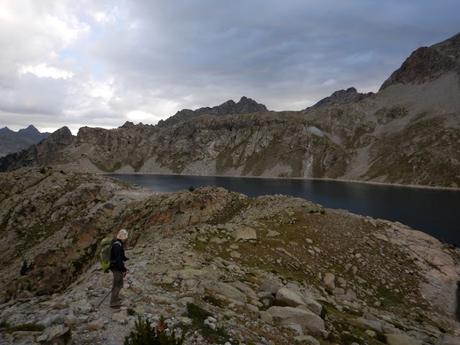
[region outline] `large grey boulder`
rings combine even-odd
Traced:
[[[242,303],[245,303],[247,299],[246,295],[236,288],[229,284],[222,282],[210,281],[203,283],[203,287],[208,290],[232,300]]]
[[[270,279],[266,278],[262,283],[260,287],[260,291],[274,295],[275,295],[280,288],[282,288],[283,284],[282,283],[279,279],[275,278],[274,279]]]
[[[313,312],[318,315],[321,313],[322,307],[319,303],[314,300],[313,298],[302,295],[293,290],[286,287],[283,287],[278,290],[275,297],[276,304],[283,306],[289,306],[296,307],[301,306]]]
[[[361,318],[357,318],[356,321],[363,326],[377,332],[382,332],[383,330],[382,322],[380,320],[367,318],[363,317],[359,317]]]
[[[284,287],[278,290],[275,297],[276,298],[276,302],[281,305],[288,306],[296,307],[300,305],[305,305],[305,303],[302,297],[294,291],[288,288]]]
[[[294,330],[298,331],[299,329],[304,332],[314,335],[320,335],[325,329],[324,321],[317,315],[310,311],[303,309],[291,307],[283,307],[275,306],[268,309],[267,311],[272,317],[274,323],[277,324],[288,327]]]

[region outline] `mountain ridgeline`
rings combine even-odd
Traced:
[[[325,178],[450,187],[460,187],[460,33],[444,42],[415,50],[406,60],[383,84],[377,93],[361,94],[354,88],[338,91],[303,111],[269,111],[265,106],[243,96],[239,102],[229,101],[215,107],[181,111],[155,126],[129,123],[112,130],[83,127],[74,138],[68,130],[62,129],[55,135],[23,152],[0,159],[0,170],[6,171],[25,166],[56,165],[80,171],[96,172],[143,173],[166,173],[210,175]]]
[[[17,152],[27,148],[32,145],[35,144],[48,137],[50,133],[42,133],[36,129],[33,125],[29,125],[27,128],[23,128],[16,132],[6,127],[0,129],[0,157],[5,156],[11,153]]]

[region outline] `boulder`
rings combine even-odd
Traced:
[[[280,233],[276,231],[272,230],[269,230],[267,233],[267,237],[276,237],[280,235]]]
[[[288,288],[284,287],[279,289],[276,293],[275,300],[278,305],[285,306],[289,306],[296,307],[300,305],[305,305],[305,303],[302,297],[294,291]]]
[[[104,320],[100,319],[97,319],[87,324],[87,329],[91,331],[96,331],[102,329],[104,326]]]
[[[325,273],[323,280],[323,281],[327,288],[331,289],[329,290],[334,290],[335,286],[335,275],[331,273],[327,272],[329,273]]]
[[[322,310],[322,306],[311,297],[297,292],[292,289],[284,287],[277,291],[275,299],[275,304],[282,306],[287,306],[298,307],[309,310],[318,315],[320,315]]]
[[[55,325],[45,329],[42,335],[37,338],[37,342],[38,341],[42,343],[46,342],[48,344],[54,344],[59,345],[68,343],[71,337],[70,328],[66,327],[62,325]]]
[[[263,292],[270,293],[268,294],[275,295],[279,289],[283,287],[282,282],[277,279],[265,279],[262,283],[260,287],[260,290]]]
[[[320,343],[318,340],[311,336],[307,335],[302,335],[304,336],[297,336],[293,339],[295,339],[297,343],[301,344],[310,345],[320,345]]]
[[[460,337],[447,334],[444,334],[444,335],[440,341],[439,345],[460,345]]]
[[[257,240],[257,234],[255,229],[247,227],[243,227],[236,230],[233,235],[236,241],[246,241]]]
[[[402,333],[396,333],[392,334],[385,334],[386,341],[388,345],[422,345],[422,342],[407,335]]]
[[[244,294],[239,290],[231,285],[226,283],[210,281],[203,284],[204,288],[208,290],[221,295],[232,300],[242,303],[245,303],[247,298],[245,294]]]
[[[242,292],[249,298],[254,301],[257,301],[258,299],[257,295],[253,289],[246,284],[240,281],[236,281],[230,284]]]
[[[361,325],[374,331],[381,333],[383,330],[383,326],[381,321],[376,319],[369,319],[364,317],[361,317],[356,319],[356,321]]]
[[[301,330],[310,334],[316,335],[320,335],[325,329],[324,321],[317,315],[310,311],[303,309],[291,307],[283,307],[275,306],[268,309],[267,312],[272,316],[274,324],[279,324],[290,328],[296,330],[300,327]]]
[[[70,307],[73,312],[77,314],[89,314],[92,310],[93,308],[86,298],[82,298],[76,300],[71,303]]]

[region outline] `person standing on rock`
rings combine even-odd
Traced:
[[[125,229],[121,229],[118,233],[116,239],[113,240],[111,246],[111,254],[110,269],[113,275],[113,283],[111,292],[111,296],[110,305],[113,309],[121,306],[121,300],[119,296],[120,291],[123,287],[123,280],[126,275],[127,270],[123,262],[129,259],[125,256],[124,245],[128,238],[128,231]]]

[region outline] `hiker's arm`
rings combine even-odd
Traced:
[[[113,265],[115,269],[122,272],[126,272],[126,269],[124,265],[123,260],[124,257],[123,252],[120,246],[118,245],[114,245],[113,248]]]

